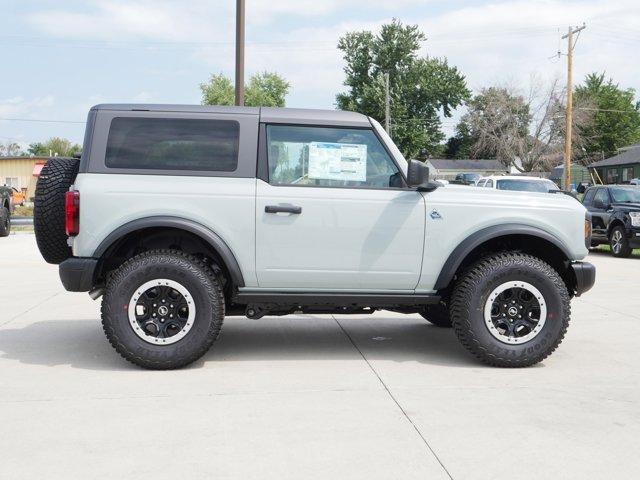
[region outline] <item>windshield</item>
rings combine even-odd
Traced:
[[[475,182],[479,180],[480,179],[480,175],[478,174],[470,173],[466,173],[464,174],[463,175],[463,179],[466,181],[471,181]]]
[[[619,187],[614,188],[610,188],[610,192],[614,203],[640,203],[640,188],[633,187],[629,188]]]
[[[527,191],[530,192],[541,192],[545,193],[557,188],[551,181],[531,180],[526,180],[504,179],[497,181],[497,189],[502,190]]]
[[[395,144],[391,138],[380,124],[374,118],[368,117],[375,129],[378,134],[382,139],[387,148],[388,148],[398,164],[403,171],[406,176],[407,174],[408,165],[405,158]]]

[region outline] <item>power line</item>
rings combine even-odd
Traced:
[[[53,123],[76,124],[85,124],[87,121],[76,121],[66,120],[44,119],[22,118],[14,118],[0,117],[0,121],[9,121],[24,122],[47,123]]]

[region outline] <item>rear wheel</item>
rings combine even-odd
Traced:
[[[623,227],[617,225],[612,231],[610,235],[610,245],[613,256],[625,258],[630,256],[632,252],[632,249],[626,236]]]
[[[484,258],[471,267],[458,281],[453,292],[451,306],[451,317],[455,332],[462,344],[477,358],[490,365],[504,367],[525,367],[540,362],[552,353],[561,342],[567,330],[570,317],[569,293],[561,277],[551,266],[536,257],[515,252],[497,254]]]
[[[421,313],[420,311],[420,315],[435,326],[443,328],[451,328],[452,326],[448,306],[444,302],[440,302],[435,305],[426,305]]]
[[[11,227],[11,223],[10,212],[6,207],[2,206],[0,209],[0,237],[7,237],[10,233]]]
[[[102,304],[102,321],[105,334],[114,348],[127,360],[142,367],[153,369],[172,369],[186,366],[204,355],[218,336],[224,319],[224,297],[219,279],[209,267],[195,258],[178,251],[150,251],[137,256],[125,263],[109,278]]]

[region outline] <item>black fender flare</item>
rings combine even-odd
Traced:
[[[243,275],[239,265],[235,256],[230,248],[221,237],[207,227],[197,222],[178,217],[166,216],[152,216],[131,221],[119,227],[109,234],[99,245],[92,256],[94,258],[101,258],[112,245],[126,235],[137,230],[155,227],[160,227],[175,228],[184,230],[194,234],[199,237],[213,248],[223,260],[228,270],[234,284],[239,287],[245,286]]]
[[[629,226],[628,215],[626,212],[616,211],[611,216],[608,223],[606,232],[608,237],[610,236],[613,229],[616,225],[621,224],[626,233],[628,233]]]
[[[522,224],[511,223],[509,224],[495,225],[476,231],[460,243],[451,253],[444,264],[434,286],[435,290],[443,289],[449,285],[459,267],[465,258],[476,248],[485,242],[495,238],[512,235],[526,235],[536,237],[548,241],[557,247],[564,255],[567,259],[571,258],[568,247],[561,240],[546,231],[534,226]]]

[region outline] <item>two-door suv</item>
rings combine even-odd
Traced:
[[[143,367],[165,369],[184,366],[204,355],[219,334],[225,315],[244,315],[250,318],[297,313],[365,314],[381,309],[410,314],[418,313],[437,326],[452,327],[463,345],[480,360],[495,366],[515,367],[532,365],[550,355],[563,339],[570,319],[570,298],[592,288],[596,270],[583,260],[590,244],[590,223],[584,207],[570,196],[439,185],[428,180],[428,168],[418,161],[407,162],[381,126],[371,118],[353,112],[263,108],[159,105],[100,105],[90,109],[81,159],[53,158],[45,165],[37,185],[35,223],[38,246],[46,261],[59,264],[60,277],[67,291],[88,291],[93,298],[102,296],[102,323],[108,340],[124,358]]]

